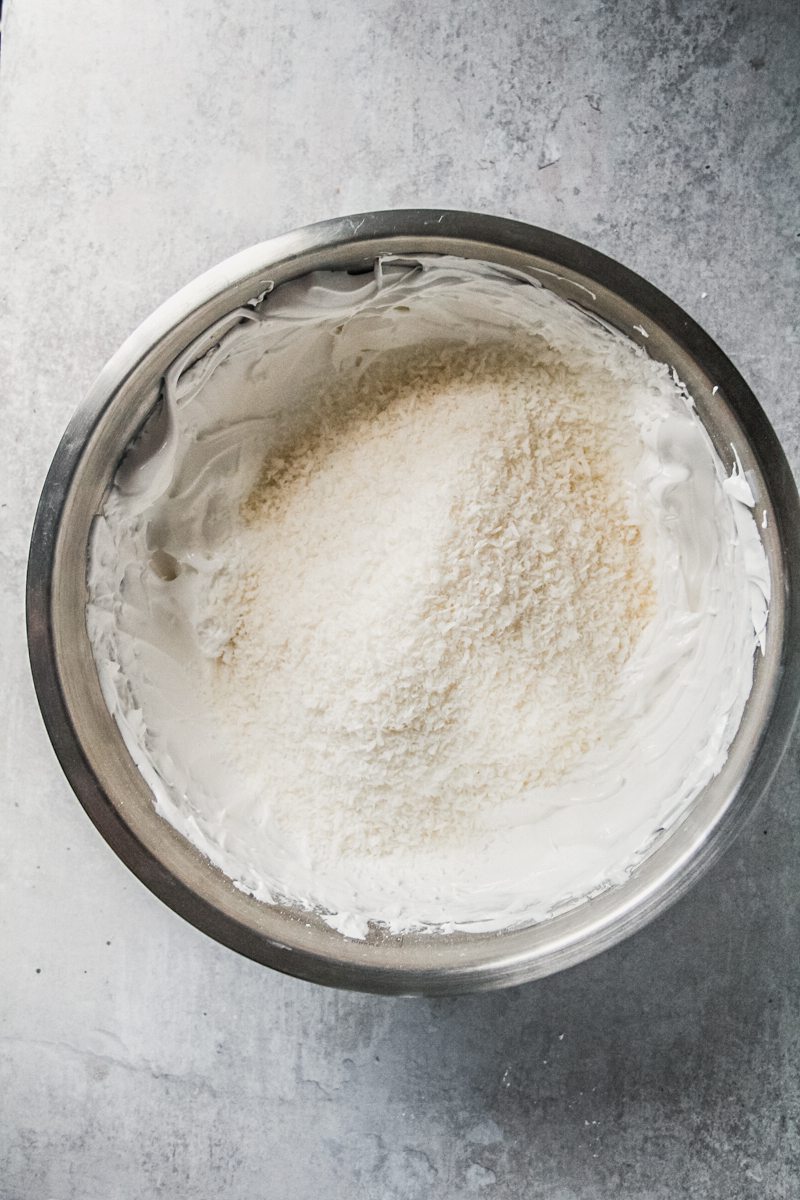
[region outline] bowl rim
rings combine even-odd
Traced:
[[[721,349],[683,309],[638,274],[598,251],[555,232],[502,217],[441,209],[403,209],[360,213],[311,224],[244,249],[193,280],[155,310],[113,354],[70,421],[56,451],[42,489],[31,536],[26,589],[27,637],[35,690],[49,738],[69,782],[92,822],[130,870],[170,908],[214,939],[252,959],[298,977],[337,986],[389,994],[444,994],[512,985],[577,964],[627,937],[672,905],[727,848],[768,787],[787,746],[800,704],[800,500],[790,468],[774,430],[746,382]],[[335,954],[293,946],[285,923],[275,936],[266,935],[209,901],[161,862],[131,828],[119,806],[101,785],[75,729],[60,676],[53,615],[56,592],[56,560],[64,506],[90,436],[125,381],[174,330],[246,280],[254,283],[279,267],[305,275],[309,256],[373,249],[375,241],[385,242],[391,253],[464,253],[464,248],[481,246],[532,256],[589,279],[633,305],[717,381],[766,480],[781,539],[784,616],[780,669],[769,714],[743,775],[711,830],[701,830],[681,856],[631,903],[606,906],[606,911],[576,934],[529,953],[504,948],[513,929],[493,935],[497,953],[488,961],[469,963],[467,955],[406,970],[374,947],[343,962]],[[450,251],[425,249],[425,239],[454,244]]]

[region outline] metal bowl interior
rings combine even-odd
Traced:
[[[445,994],[507,986],[557,971],[596,954],[641,927],[681,895],[729,843],[765,790],[786,747],[800,697],[800,502],[788,464],[774,432],[744,380],[717,346],[684,312],[646,281],[595,251],[551,232],[494,217],[445,211],[407,210],[346,217],[311,226],[247,249],[196,280],[158,309],[110,360],[64,435],[44,486],[33,531],[28,572],[28,638],[35,685],[48,732],[69,781],[94,824],[125,863],[161,899],[208,935],[261,963],[315,982],[384,993]],[[492,934],[374,935],[364,943],[346,939],[312,915],[258,902],[240,891],[160,817],[102,699],[85,626],[85,570],[90,529],[122,452],[151,410],[168,367],[209,326],[279,283],[319,268],[365,269],[383,253],[453,254],[533,273],[546,287],[617,327],[675,370],[689,389],[721,459],[732,468],[734,445],[766,521],[762,536],[774,585],[766,654],[757,656],[754,686],[725,767],[623,884],[544,922]]]

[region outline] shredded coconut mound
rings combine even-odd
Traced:
[[[489,827],[496,806],[523,806],[532,789],[559,784],[602,737],[621,671],[655,608],[653,568],[632,503],[631,477],[643,450],[632,414],[632,392],[598,360],[568,364],[545,341],[533,336],[515,345],[435,346],[383,354],[364,369],[351,371],[319,398],[315,431],[278,457],[270,456],[221,555],[226,565],[209,590],[202,628],[231,633],[215,663],[210,698],[238,769],[260,780],[261,810],[254,824],[276,824],[288,847],[312,867],[408,852],[434,854]]]

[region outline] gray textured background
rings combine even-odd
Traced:
[[[451,1001],[387,1000],[332,993],[267,972],[208,941],[152,898],[100,841],[62,778],[38,717],[24,653],[21,582],[36,494],[64,424],[109,353],[156,304],[199,271],[245,245],[312,219],[365,208],[423,204],[475,208],[530,220],[583,239],[655,280],[714,334],[751,382],[800,467],[798,284],[800,280],[800,19],[796,2],[533,2],[177,0],[5,0],[0,63],[2,472],[0,506],[2,812],[0,1054],[0,1196],[5,1200],[133,1200],[156,1197],[292,1200],[471,1196],[557,1200],[788,1197],[800,1196],[798,757],[796,743],[763,809],[725,861],[667,916],[629,943],[560,977],[505,993]]]

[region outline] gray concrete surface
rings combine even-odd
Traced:
[[[585,240],[654,279],[713,333],[750,379],[799,468],[800,21],[794,0],[480,3],[419,0],[293,0],[141,0],[5,0],[0,65],[2,471],[0,501],[2,716],[0,1195],[4,1200],[136,1200],[153,1197],[291,1200],[484,1196],[556,1200],[795,1197],[800,1195],[800,917],[798,913],[800,806],[797,741],[760,814],[723,863],[666,917],[625,945],[565,975],[506,993],[450,1001],[388,1000],[333,993],[272,974],[213,944],[163,907],[121,866],[90,825],[62,778],[38,717],[25,658],[21,593],[28,534],[39,487],[64,424],[109,353],[156,304],[200,270],[248,243],[309,220],[370,207],[423,204],[476,208],[531,220]]]

